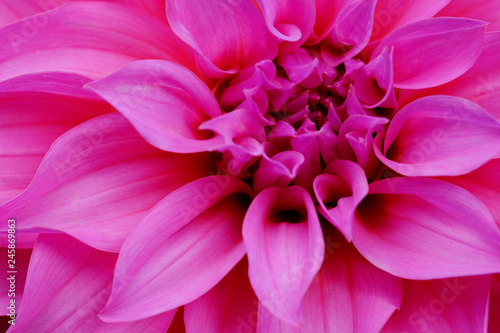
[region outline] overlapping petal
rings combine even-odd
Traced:
[[[469,100],[448,96],[429,96],[417,100],[409,104],[399,111],[391,122],[385,136],[379,133],[374,144],[374,151],[378,158],[387,166],[398,173],[409,176],[453,176],[465,174],[476,169],[491,159],[500,156],[500,123],[479,106]]]
[[[115,270],[112,294],[110,300],[100,315],[105,321],[118,322],[148,317],[177,308],[198,298],[215,286],[244,256],[245,250],[241,234],[241,225],[252,194],[250,188],[240,180],[227,176],[209,176],[190,183],[173,192],[153,208],[134,230],[122,247]]]
[[[247,273],[248,267],[246,259],[244,259],[235,266],[227,276],[208,292],[196,300],[190,303],[185,306],[185,315],[186,332],[191,333],[234,332],[253,332],[256,325],[258,301],[249,282]]]
[[[19,196],[0,207],[0,216],[5,219],[14,218],[19,221],[16,226],[19,232],[63,231],[90,245],[103,250],[118,251],[129,232],[141,219],[145,213],[167,194],[190,181],[207,175],[212,171],[213,161],[209,155],[174,155],[163,152],[149,145],[120,114],[116,113],[95,118],[76,127],[59,138],[46,155],[30,186]],[[6,230],[7,226],[3,226],[2,231]]]
[[[63,332],[74,331],[85,327],[86,331],[99,333],[120,332],[146,332],[155,333],[166,332],[175,314],[175,310],[145,320],[111,324],[103,322],[97,317],[97,313],[103,308],[111,292],[111,283],[113,279],[113,270],[117,255],[96,250],[85,245],[67,235],[42,235],[37,242],[32,255],[29,274],[27,278],[23,302],[19,309],[19,317],[11,327],[9,332],[35,333],[40,332],[59,331]]]
[[[372,60],[382,52],[386,47],[393,48],[394,86],[398,88],[411,89],[419,89],[433,87],[449,82],[463,74],[474,65],[481,52],[487,24],[486,22],[461,18],[434,18],[416,22],[405,26],[393,32],[383,39],[371,56]]]
[[[234,73],[245,68],[250,67],[261,60],[274,58],[277,52],[278,41],[267,28],[263,17],[256,5],[250,0],[228,0],[199,2],[194,6],[192,2],[185,0],[167,0],[167,15],[170,25],[175,33],[195,50],[199,52],[198,63],[203,73],[209,76],[219,77],[229,73]]]
[[[500,232],[486,206],[471,194],[457,186],[435,179],[406,177],[381,180],[370,184],[370,192],[358,207],[353,228],[353,243],[363,256],[376,266],[394,275],[411,279],[430,279],[492,273],[500,270]]]
[[[403,280],[403,301],[400,310],[395,312],[381,332],[385,333],[408,332],[412,333],[427,332],[486,332],[487,322],[490,275],[455,278],[440,280],[419,281]],[[489,315],[495,317],[494,312]]]
[[[34,72],[53,71],[69,72],[86,76],[93,79],[100,78],[135,60],[144,59],[164,59],[176,61],[195,70],[193,51],[176,36],[167,25],[147,14],[125,5],[97,1],[73,1],[55,10],[22,20],[3,28],[0,32],[0,39],[6,41],[0,45],[0,81],[20,75]]]
[[[305,294],[314,277],[321,267],[324,255],[324,243],[323,236],[316,211],[312,200],[304,189],[296,186],[284,188],[272,187],[260,192],[253,201],[245,218],[243,226],[243,236],[248,255],[250,281],[255,292],[261,303],[276,317],[289,323],[297,325],[302,319],[301,304]]]
[[[224,142],[220,136],[214,136],[214,132],[199,130],[199,126],[205,121],[220,115],[221,111],[217,101],[207,86],[195,75],[187,69],[175,63],[166,61],[144,60],[129,65],[105,78],[90,84],[89,88],[99,94],[130,120],[139,133],[152,144],[161,149],[172,152],[187,153],[216,150]]]
[[[356,251],[352,245],[345,243],[339,236],[330,238],[330,233],[327,239],[325,259],[321,269],[313,281],[302,303],[304,322],[298,327],[292,326],[271,315],[261,304],[259,308],[259,316],[257,332],[272,332],[293,333],[312,332],[319,333],[342,332],[379,332],[393,312],[400,307],[402,296],[402,285],[399,279],[375,267],[368,262]],[[334,243],[335,247],[329,247],[328,240]]]
[[[96,95],[82,89],[83,85],[89,82],[89,79],[71,74],[46,73],[44,74],[26,75],[0,83],[0,140],[2,144],[0,148],[0,204],[4,203],[19,194],[29,185],[43,157],[57,137],[78,124],[99,115],[113,111],[111,107],[105,103]]]

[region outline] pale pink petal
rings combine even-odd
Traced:
[[[341,231],[345,238],[350,242],[352,239],[352,229],[354,214],[358,205],[368,193],[368,183],[364,171],[356,163],[345,160],[336,160],[326,167],[323,173],[315,178],[313,185],[315,196],[319,203],[318,211],[330,222]]]
[[[500,200],[498,200],[500,193],[500,159],[496,159],[488,162],[478,169],[466,175],[455,177],[441,177],[441,179],[459,186],[470,192],[479,199],[487,206],[499,228],[500,228]]]
[[[466,73],[454,80],[446,84],[434,88],[419,90],[402,90],[399,99],[400,105],[404,105],[411,101],[423,96],[432,95],[449,95],[461,97],[468,99],[476,103],[492,114],[495,118],[500,119],[500,57],[497,56],[500,52],[500,32],[486,33],[482,51],[478,59],[472,67]]]
[[[393,61],[394,73],[394,84],[395,88],[418,89],[433,87],[449,82],[463,74],[470,69],[480,55],[487,23],[481,21],[459,18],[432,18],[407,25],[393,32],[383,39],[370,58],[373,59],[377,56],[387,47],[394,47]]]
[[[494,274],[491,278],[490,294],[489,315],[488,332],[500,332],[500,316],[496,315],[500,312],[500,274]]]
[[[428,279],[491,273],[500,271],[500,233],[490,213],[484,204],[468,192],[454,185],[436,179],[403,177],[382,180],[370,184],[370,192],[357,208],[353,230],[353,242],[362,255],[376,266],[394,275],[411,279]]]
[[[440,10],[448,4],[452,0],[421,0],[417,1],[411,0],[378,0],[375,12],[375,16],[372,37],[371,35],[371,40],[377,40],[382,38],[392,31],[406,25],[425,19],[431,18]]]
[[[315,20],[316,12],[315,4],[314,0],[288,0],[284,1],[280,0],[256,0],[262,11],[268,28],[276,37],[284,41],[280,45],[280,53],[284,54],[303,44],[312,32]]]
[[[22,20],[0,30],[0,39],[5,41],[0,46],[0,81],[27,73],[50,71],[70,72],[86,76],[94,79],[102,77],[112,72],[130,62],[141,59],[163,59],[172,60],[194,69],[194,55],[191,49],[175,36],[167,25],[147,14],[128,6],[97,1],[73,1],[55,10]]]
[[[242,332],[252,333],[256,318],[258,301],[249,282],[247,273],[248,267],[247,260],[243,259],[240,263],[236,265],[227,276],[208,292],[193,302],[186,305],[184,314],[186,329],[187,333],[236,332]]]
[[[324,253],[324,242],[321,228],[313,201],[305,190],[296,186],[284,188],[272,187],[260,192],[252,203],[245,217],[243,228],[243,236],[247,252],[249,267],[249,278],[257,297],[272,314],[283,320],[296,325],[302,320],[301,305],[304,296],[315,275],[319,270],[323,261]]]
[[[372,31],[375,5],[376,5],[376,0],[359,0],[345,7],[338,15],[335,21],[335,25],[333,31],[321,42],[321,54],[324,60],[331,66],[336,66],[358,54],[368,43]]]
[[[498,14],[500,10],[500,0],[477,0],[472,3],[466,0],[453,0],[435,16],[458,17],[463,17],[485,21],[490,23],[488,27],[488,31],[496,31],[500,30],[500,17]]]
[[[251,66],[264,59],[273,59],[277,52],[278,40],[268,31],[263,17],[256,5],[250,0],[234,0],[204,1],[194,4],[190,1],[184,0],[167,0],[167,14],[168,20],[173,30],[180,38],[194,49],[199,52],[198,63],[203,73],[212,76],[219,76],[225,73],[232,73]]]
[[[9,332],[35,333],[42,332],[73,332],[85,327],[85,331],[100,333],[139,332],[162,333],[167,330],[175,314],[175,310],[146,320],[123,323],[111,324],[101,321],[97,315],[104,306],[111,293],[111,285],[113,278],[113,271],[117,255],[96,250],[85,245],[67,235],[42,235],[35,246],[32,256],[23,299],[15,324],[10,328]]]
[[[194,74],[184,67],[172,62],[157,60],[145,60],[132,63],[107,77],[98,81],[91,83],[88,87],[104,98],[130,120],[134,126],[148,142],[163,150],[174,152],[187,153],[214,150],[222,144],[222,137],[214,137],[213,132],[197,129],[203,122],[221,114],[217,101],[207,86]]]
[[[400,279],[380,270],[365,260],[354,248],[337,237],[340,247],[325,255],[325,260],[321,269],[311,285],[302,303],[304,318],[304,322],[298,327],[294,327],[271,315],[265,307],[259,305],[259,316],[257,332],[303,333],[308,332],[320,333],[343,332],[357,332],[372,333],[379,332],[394,311],[400,306],[402,297],[402,289]]]
[[[0,279],[0,289],[5,292],[0,294],[0,305],[1,311],[0,313],[2,316],[9,315],[11,310],[9,308],[14,308],[18,311],[22,301],[28,268],[32,251],[31,249],[19,249],[17,243],[18,233],[15,233],[15,248],[7,248],[7,244],[1,247],[0,250],[2,253],[1,257],[2,263],[0,267],[2,268],[4,278]],[[10,305],[11,299],[15,299],[15,306],[14,307]],[[7,239],[7,235],[1,235],[2,240]],[[11,288],[11,284],[13,284],[13,288]]]
[[[375,140],[374,149],[376,155],[382,162],[396,172],[408,176],[452,176],[464,174],[474,170],[500,154],[500,123],[479,106],[469,100],[448,96],[429,96],[417,100],[409,104],[399,111],[390,123],[384,140],[383,134],[379,134]]]
[[[134,230],[122,247],[115,270],[115,278],[111,298],[100,316],[106,321],[117,322],[143,318],[174,309],[198,298],[215,286],[244,256],[245,250],[241,234],[241,225],[250,200],[251,189],[240,180],[227,176],[209,176],[188,184],[169,195],[152,209]]]
[[[488,297],[490,276],[477,276],[443,279],[445,280],[416,281],[403,280],[403,300],[400,311],[396,311],[381,332],[386,333],[395,333],[406,332],[410,333],[431,332],[449,333],[464,332],[487,332],[488,304]],[[497,313],[490,313],[490,317],[496,317]],[[493,330],[488,332],[497,332]]]
[[[128,121],[118,112],[92,119],[67,132],[56,141],[46,155],[30,186],[19,196],[0,207],[0,216],[4,219],[13,218],[17,220],[16,230],[27,232],[60,231],[68,233],[89,245],[108,251],[118,251],[129,232],[142,218],[146,212],[171,191],[193,180],[208,174],[213,166],[212,157],[206,154],[180,155],[169,154],[152,147],[136,132]],[[3,225],[0,230],[5,231],[7,226]]]
[[[95,94],[81,89],[90,79],[68,74],[48,73],[22,76],[0,83],[0,148],[0,205],[13,198],[24,190],[30,183],[43,157],[55,139],[68,130],[81,123],[96,116],[113,111],[111,107],[103,101]]]

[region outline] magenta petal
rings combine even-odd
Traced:
[[[483,48],[479,57],[473,66],[464,74],[458,78],[446,84],[436,87],[422,90],[402,91],[400,97],[400,101],[405,104],[419,97],[430,95],[449,95],[456,96],[468,99],[476,103],[493,115],[496,119],[500,119],[500,57],[497,56],[500,54],[500,32],[486,33]]]
[[[22,76],[0,83],[0,148],[0,205],[22,192],[30,183],[44,155],[57,137],[78,124],[97,116],[112,111],[111,107],[105,103],[96,95],[82,89],[83,85],[89,81],[85,78],[68,74],[48,73]]]
[[[477,0],[472,3],[467,0],[455,0],[448,2],[450,3],[435,16],[456,17],[465,17],[485,21],[490,23],[488,26],[488,31],[496,31],[500,30],[500,17],[498,14],[500,11],[500,0]]]
[[[314,0],[288,0],[284,1],[280,0],[256,0],[262,10],[267,26],[273,35],[284,41],[280,45],[280,54],[290,51],[304,43],[311,33],[314,25],[316,13]]]
[[[176,155],[163,152],[151,146],[137,133],[126,119],[119,112],[92,119],[67,132],[58,139],[47,153],[30,186],[19,196],[0,207],[0,216],[5,219],[16,218],[18,230],[27,232],[60,231],[70,234],[87,244],[103,250],[118,251],[132,227],[136,225],[150,208],[173,190],[195,179],[209,174],[213,165],[209,154]],[[4,225],[0,230],[5,231],[8,226]]]
[[[167,12],[168,20],[174,32],[185,42],[201,54],[202,58],[198,63],[204,73],[213,76],[218,76],[223,71],[235,71],[252,66],[261,60],[274,58],[277,52],[277,41],[267,28],[261,13],[255,4],[250,1],[237,1],[227,0],[198,2],[195,6],[191,1],[183,0],[167,0]]]
[[[301,153],[294,151],[283,151],[270,157],[266,154],[263,154],[259,167],[254,174],[253,183],[253,187],[255,191],[259,192],[268,187],[276,186],[285,187],[296,177],[300,168],[304,161],[304,157]]]
[[[411,0],[378,0],[375,12],[375,18],[371,40],[377,40],[382,38],[392,31],[396,29],[424,19],[427,19],[432,17],[439,11],[448,4],[452,0],[421,0],[417,1]]]
[[[302,300],[314,277],[321,267],[324,255],[324,243],[322,231],[314,205],[308,193],[300,187],[293,186],[285,188],[271,187],[259,193],[252,203],[245,217],[243,228],[243,237],[247,251],[249,266],[249,278],[257,297],[272,314],[285,321],[296,325],[302,320],[301,307]]]
[[[191,303],[185,305],[184,318],[187,332],[200,333],[225,332],[253,332],[253,328],[256,324],[256,317],[258,301],[249,282],[247,273],[248,267],[247,260],[243,259],[218,284],[205,294]]]
[[[13,297],[16,303],[16,308],[18,311],[23,297],[27,273],[32,252],[32,249],[20,249],[17,245],[18,233],[16,233],[16,249],[8,249],[6,244],[1,246],[2,255],[1,257],[3,262],[0,267],[4,272],[4,278],[0,280],[0,290],[5,291],[0,294],[0,305],[1,309],[0,314],[2,316],[8,315],[10,311],[9,307],[11,300]],[[15,279],[8,279],[11,273],[8,272],[15,272]],[[11,282],[14,282],[15,287],[11,291]],[[7,239],[6,235],[1,235],[2,240]],[[15,269],[9,267],[10,263],[14,265]],[[14,292],[15,295],[10,294]]]
[[[467,100],[449,96],[429,96],[417,100],[409,104],[399,111],[391,122],[384,140],[382,135],[377,136],[374,146],[375,155],[386,165],[398,173],[408,176],[452,176],[464,174],[476,169],[491,159],[500,155],[500,123],[479,106]]]
[[[174,316],[175,311],[168,312],[146,320],[125,323],[109,324],[100,320],[97,315],[104,306],[111,293],[111,283],[113,279],[113,269],[118,255],[95,250],[81,243],[66,235],[41,235],[33,251],[22,304],[19,310],[15,325],[11,326],[9,332],[73,332],[85,327],[85,331],[98,333],[121,332],[166,332]]]
[[[375,267],[365,260],[352,246],[343,242],[335,244],[337,248],[327,253],[322,267],[310,287],[302,303],[304,318],[303,324],[299,327],[294,327],[273,316],[263,307],[259,305],[259,316],[257,332],[301,333],[306,332],[322,333],[341,332],[379,332],[388,319],[401,304],[402,292],[401,280]]]
[[[330,222],[341,231],[345,238],[350,242],[352,239],[352,229],[354,214],[358,205],[368,193],[368,183],[364,171],[356,163],[345,160],[336,160],[329,165],[324,171],[324,173],[316,177],[313,184],[314,192],[319,204],[318,211]]]
[[[370,192],[358,207],[353,228],[353,242],[362,255],[376,266],[394,275],[411,279],[428,279],[492,273],[500,271],[500,233],[490,213],[484,204],[468,192],[457,186],[436,179],[418,178],[393,178],[370,183]]]
[[[489,313],[489,319],[488,332],[500,332],[500,316],[495,315],[500,313],[500,274],[496,274],[491,276],[490,296]]]
[[[333,30],[321,44],[321,54],[327,63],[334,67],[358,54],[368,43],[372,31],[374,18],[375,0],[360,0],[352,3],[345,7],[338,15],[335,22],[335,26]]]
[[[4,0],[0,0],[0,27],[10,24],[18,20],[35,15],[41,13],[52,10],[60,6],[69,1],[70,0],[55,0],[51,1],[29,0],[16,1]],[[38,21],[32,20],[33,27],[35,27],[34,23],[45,22],[46,18],[44,20]]]
[[[455,177],[441,177],[440,179],[450,182],[463,188],[470,192],[479,199],[487,206],[499,228],[500,228],[500,202],[498,198],[500,194],[500,159],[495,159],[485,164],[478,169],[466,175]]]
[[[379,55],[365,66],[361,68],[356,77],[354,84],[356,95],[365,105],[368,108],[382,107],[385,108],[396,108],[397,106],[394,89],[393,72],[392,60],[393,52],[387,48],[382,51]]]
[[[207,86],[194,74],[187,69],[179,65],[168,61],[144,60],[129,65],[107,77],[89,85],[90,89],[96,92],[118,109],[121,113],[131,121],[134,126],[148,142],[163,150],[172,152],[187,153],[214,150],[219,147],[222,142],[221,137],[213,137],[213,133],[197,129],[203,122],[221,114],[217,101]],[[142,105],[139,109],[136,104]]]
[[[419,89],[437,86],[448,82],[460,76],[470,69],[477,59],[481,51],[487,23],[481,21],[459,18],[433,18],[407,25],[393,32],[383,39],[372,55],[372,59],[379,55],[386,47],[394,47],[393,63],[394,69],[394,84],[395,88],[414,89]]]
[[[152,209],[134,230],[122,247],[117,263],[111,298],[100,316],[106,321],[113,322],[128,321],[147,317],[176,308],[194,300],[211,289],[243,258],[245,251],[241,234],[241,227],[251,194],[250,188],[240,180],[227,176],[209,176],[188,184],[169,195]]]
[[[488,297],[490,276],[477,276],[454,278],[442,280],[418,281],[403,280],[403,300],[400,311],[396,311],[382,331],[382,333],[419,332],[486,332],[488,313]],[[497,317],[497,312],[490,313],[490,317]],[[491,329],[492,333],[497,331]]]
[[[174,61],[195,69],[193,51],[179,39],[175,35],[167,25],[147,14],[128,6],[98,1],[73,1],[53,11],[9,25],[0,31],[0,40],[7,41],[0,45],[0,81],[27,73],[51,71],[71,72],[93,78],[100,78],[133,61],[141,59],[165,59]]]

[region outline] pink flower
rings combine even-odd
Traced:
[[[474,3],[463,0],[417,1],[391,0],[244,0],[190,1],[128,0],[106,1],[27,0],[0,2],[0,35],[5,43],[0,44],[0,211],[4,269],[8,275],[0,298],[11,332],[500,332],[500,260],[500,57],[499,0]]]

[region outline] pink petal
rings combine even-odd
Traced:
[[[219,76],[225,73],[232,73],[251,66],[264,59],[273,59],[277,52],[277,41],[267,28],[259,10],[252,1],[240,1],[228,0],[199,2],[195,5],[186,0],[167,0],[167,14],[168,20],[174,32],[185,42],[200,53],[198,64],[204,73],[210,76]]]
[[[398,173],[409,176],[451,176],[464,174],[476,169],[491,159],[500,155],[500,123],[477,105],[465,99],[447,96],[428,96],[412,102],[399,111],[391,122],[384,140],[382,135],[378,135],[375,141],[374,150],[378,158],[386,165]]]
[[[261,0],[256,0],[262,11],[268,28],[276,37],[284,41],[280,45],[280,53],[283,54],[288,52],[303,44],[312,32],[315,20],[316,13],[314,0],[288,0],[284,1],[278,0],[265,1]]]
[[[448,4],[452,0],[422,0],[418,1],[410,0],[378,0],[375,12],[375,18],[371,40],[377,40],[382,38],[392,31],[415,22],[433,17],[436,13]]]
[[[253,332],[257,311],[257,306],[258,302],[248,279],[247,271],[249,267],[245,258],[240,263],[235,266],[227,276],[208,292],[196,300],[190,303],[185,306],[185,323],[188,332],[204,333],[217,332]]]
[[[313,202],[305,190],[296,186],[284,188],[272,187],[260,192],[250,206],[243,225],[243,237],[247,251],[249,266],[249,278],[257,297],[272,314],[283,320],[296,325],[302,320],[301,307],[302,300],[314,277],[321,267],[324,255],[324,242],[321,228]]]
[[[382,131],[385,124],[389,122],[388,118],[381,117],[377,117],[366,115],[352,115],[343,123],[339,133],[338,148],[340,158],[347,159],[356,162],[362,167],[369,179],[373,179],[378,172],[380,162],[373,151],[373,135]]]
[[[432,95],[449,95],[461,97],[468,99],[476,103],[489,112],[496,118],[500,120],[500,57],[498,57],[500,50],[500,32],[486,34],[482,51],[478,59],[472,67],[464,74],[458,78],[446,84],[436,87],[428,89],[411,91],[402,91],[400,97],[400,103],[406,104],[411,101],[423,96]]]
[[[376,5],[376,0],[359,0],[345,7],[338,15],[335,21],[335,26],[333,30],[321,44],[321,54],[327,63],[334,67],[358,54],[368,43],[372,31],[375,5]]]
[[[327,34],[331,32],[335,25],[336,19],[341,11],[349,5],[356,1],[354,0],[339,0],[333,2],[329,0],[315,0],[316,8],[316,17],[313,32],[310,36],[308,40],[308,44],[313,44],[317,43],[327,36]]]
[[[470,277],[453,278],[442,280],[418,281],[403,280],[403,300],[400,311],[396,311],[382,331],[382,333],[418,332],[486,332],[488,311],[489,276],[474,276]],[[495,316],[495,312],[489,314]]]
[[[490,297],[489,312],[489,317],[488,332],[496,332],[500,331],[500,316],[496,315],[500,312],[500,274],[496,274],[491,277]]]
[[[173,152],[188,153],[212,150],[216,149],[222,142],[220,137],[213,137],[213,132],[198,130],[199,125],[209,119],[220,115],[221,111],[214,96],[206,85],[194,74],[187,69],[175,63],[155,60],[144,60],[129,65],[105,78],[90,84],[89,88],[97,93],[118,109],[134,126],[147,141],[160,149]],[[142,106],[137,109],[137,103]]]
[[[453,0],[435,16],[459,17],[463,17],[485,21],[490,23],[488,27],[488,31],[496,31],[500,30],[500,18],[498,14],[500,10],[500,1],[496,0],[476,0],[473,4],[469,1],[465,0]]]
[[[500,195],[500,159],[496,159],[488,162],[478,169],[466,175],[455,177],[441,177],[441,179],[459,186],[470,192],[479,199],[487,206],[499,228],[500,228],[500,202],[498,199]]]
[[[480,55],[487,23],[480,21],[458,18],[432,18],[407,25],[393,32],[383,39],[372,55],[371,60],[381,53],[385,47],[394,47],[393,61],[394,73],[394,84],[395,88],[414,89],[419,89],[437,86],[449,82],[463,74],[470,69]]]
[[[411,279],[428,279],[481,274],[486,274],[500,271],[500,233],[491,215],[484,204],[468,192],[457,186],[435,179],[402,177],[382,180],[370,184],[370,193],[358,207],[353,228],[353,242],[362,255],[376,266],[394,275]]]
[[[128,321],[143,318],[174,309],[196,299],[211,289],[243,258],[245,251],[241,234],[241,226],[251,193],[250,188],[240,180],[227,176],[213,176],[203,178],[188,184],[169,195],[151,210],[134,230],[122,247],[116,267],[112,296],[100,316],[103,320],[111,322]]]
[[[64,3],[68,1],[68,0],[41,1],[35,0],[11,1],[7,0],[0,0],[0,27],[10,24],[14,22],[23,18],[38,14],[56,8]]]
[[[345,160],[336,160],[329,165],[323,172],[323,173],[315,178],[313,185],[315,196],[319,203],[318,211],[330,222],[341,231],[345,238],[350,242],[352,239],[352,229],[354,214],[358,205],[368,193],[368,183],[364,171],[356,163]]]
[[[163,59],[172,60],[194,69],[193,51],[175,36],[167,25],[145,13],[128,6],[97,1],[76,1],[49,12],[17,22],[0,30],[0,39],[7,41],[0,46],[0,81],[27,73],[51,71],[71,72],[93,78],[100,78],[133,61],[140,59]]]
[[[357,75],[354,83],[354,87],[356,92],[356,96],[364,103],[367,108],[374,108],[378,107],[389,108],[396,108],[397,104],[395,96],[393,74],[392,60],[393,54],[392,50],[384,49],[379,55],[360,70]]]
[[[402,297],[402,289],[400,279],[380,270],[365,260],[351,245],[341,242],[338,248],[327,254],[321,269],[311,285],[302,303],[304,318],[303,324],[299,327],[294,327],[271,315],[263,306],[259,305],[259,316],[257,332],[278,332],[289,333],[312,332],[316,333],[347,332],[378,332],[383,326],[392,314],[400,305]]]
[[[116,254],[102,252],[91,248],[66,235],[42,235],[34,248],[22,303],[15,323],[8,332],[50,332],[54,331],[69,332],[76,331],[85,326],[85,331],[98,333],[119,332],[166,332],[175,314],[175,310],[146,320],[123,323],[109,324],[102,321],[97,317],[98,312],[102,309],[111,293],[111,283],[113,279],[113,269],[117,258]]]
[[[19,249],[17,245],[17,239],[18,233],[16,233],[14,238],[16,241],[15,248],[7,248],[7,244],[1,248],[2,254],[1,258],[2,262],[1,267],[4,273],[0,283],[0,289],[5,292],[0,294],[0,298],[1,316],[10,315],[10,309],[8,308],[10,305],[11,299],[15,299],[15,309],[19,310],[20,305],[23,297],[26,278],[32,250],[30,249]],[[2,239],[7,239],[7,235],[1,235]],[[11,282],[14,282],[14,288],[11,288]],[[13,275],[14,275],[14,279],[8,279]]]
[[[0,149],[0,205],[13,198],[24,190],[30,183],[44,155],[57,137],[78,124],[101,114],[111,112],[112,108],[93,93],[85,91],[81,88],[90,79],[68,74],[47,73],[42,75],[38,74],[22,76],[0,83],[0,142],[2,142]]]
[[[276,186],[285,187],[296,177],[301,166],[304,161],[304,156],[300,153],[296,151],[283,151],[270,157],[266,154],[263,154],[259,167],[253,176],[253,187],[255,191],[259,192],[268,187]]]
[[[30,186],[21,195],[0,207],[0,217],[18,219],[17,230],[26,232],[61,231],[68,233],[91,246],[108,251],[118,251],[132,227],[140,221],[147,211],[167,194],[190,181],[206,175],[211,171],[212,162],[211,157],[205,154],[189,155],[176,155],[163,152],[151,146],[140,137],[127,120],[117,113],[97,117],[88,121],[67,132],[56,141],[46,155]],[[6,231],[6,224],[0,230]]]

